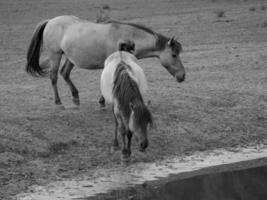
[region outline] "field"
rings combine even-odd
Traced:
[[[113,19],[130,21],[143,24],[169,37],[176,36],[183,46],[181,57],[186,69],[186,81],[179,84],[160,64],[157,59],[144,59],[139,62],[145,71],[150,89],[145,97],[152,100],[151,110],[156,124],[149,132],[150,146],[145,154],[138,152],[137,141],[133,140],[133,156],[130,164],[140,162],[152,162],[166,158],[191,154],[195,152],[221,148],[230,149],[234,147],[262,144],[267,144],[267,1],[253,0],[145,0],[124,1],[120,0],[49,0],[5,1],[1,0],[0,5],[0,166],[0,199],[10,199],[16,194],[24,191],[32,184],[45,184],[55,180],[67,179],[85,173],[91,175],[97,168],[113,168],[120,164],[120,152],[112,152],[110,147],[114,129],[114,123],[111,109],[100,110],[97,102],[100,95],[99,84],[100,70],[87,71],[75,68],[71,76],[80,92],[81,102],[80,109],[71,109],[71,95],[69,89],[60,76],[59,83],[59,92],[66,109],[60,110],[54,106],[52,87],[48,78],[33,78],[24,71],[26,52],[36,24],[43,20],[60,15],[73,15],[95,22],[101,7],[109,7],[109,16]]]

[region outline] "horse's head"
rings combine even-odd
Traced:
[[[178,82],[183,82],[185,79],[185,69],[180,59],[180,53],[182,49],[182,47],[180,43],[173,38],[172,38],[167,41],[165,45],[165,46],[161,52],[160,51],[159,57],[161,64],[168,70],[171,75],[175,77]]]
[[[129,128],[132,133],[138,138],[139,144],[139,150],[143,153],[148,146],[148,142],[147,133],[148,126],[152,124],[152,116],[150,112],[145,104],[138,104],[132,105],[134,104],[130,103],[130,108],[131,112],[129,120]]]

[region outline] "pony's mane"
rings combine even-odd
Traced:
[[[123,61],[121,61],[118,65],[115,71],[114,78],[113,94],[114,96],[118,101],[120,105],[121,106],[125,106],[129,107],[129,103],[136,99],[143,103],[143,99],[138,87],[137,83],[132,79],[127,70],[127,69],[131,69],[130,66]]]
[[[152,30],[152,29],[140,24],[133,23],[129,22],[122,22],[114,20],[110,20],[104,23],[118,24],[127,25],[128,25],[144,31],[154,36],[156,41],[155,46],[160,50],[164,49],[166,44],[169,40],[171,38],[168,38]]]
[[[114,97],[117,99],[120,107],[126,116],[129,117],[130,115],[130,103],[132,103],[134,107],[135,117],[136,122],[139,124],[143,124],[152,123],[152,118],[151,114],[147,108],[144,104],[143,98],[139,90],[139,88],[136,82],[132,79],[127,70],[127,69],[131,69],[130,66],[123,61],[121,61],[118,65],[115,71],[114,77],[115,77],[114,81],[113,92]]]

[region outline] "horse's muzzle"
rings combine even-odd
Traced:
[[[148,140],[147,139],[145,140],[142,142],[141,142],[139,150],[141,152],[145,152],[145,150],[148,146]]]
[[[175,77],[178,83],[179,82],[180,83],[184,81],[185,79],[185,73],[181,74],[176,74]]]

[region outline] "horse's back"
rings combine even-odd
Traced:
[[[131,77],[137,84],[142,95],[144,95],[146,90],[147,90],[147,83],[145,75],[143,69],[137,64],[137,60],[135,56],[127,52],[120,52],[118,51],[112,54],[105,60],[104,69],[101,75],[101,90],[102,94],[108,103],[113,103],[114,97],[113,99],[113,94],[114,78],[115,72],[120,63],[123,62],[131,68],[126,70],[128,71],[128,72]]]

